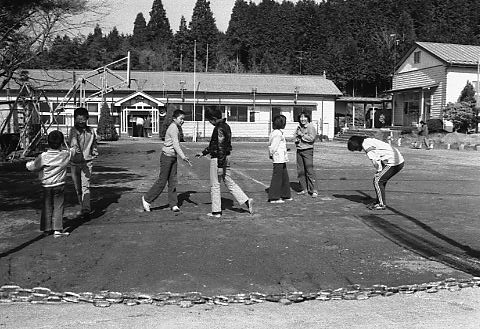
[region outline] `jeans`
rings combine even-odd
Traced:
[[[160,171],[158,179],[156,180],[154,184],[149,190],[144,197],[146,202],[151,203],[162,193],[168,181],[168,199],[170,207],[177,206],[178,202],[176,190],[177,184],[177,156],[171,157],[166,155],[162,152],[160,159]]]
[[[373,183],[377,197],[377,201],[381,204],[386,205],[385,191],[386,187],[386,183],[404,167],[404,163],[394,166],[384,166],[381,172],[374,175]]]
[[[212,208],[212,212],[217,213],[221,212],[221,193],[220,182],[223,181],[231,194],[232,194],[238,203],[241,204],[245,203],[249,198],[242,190],[234,181],[231,177],[230,161],[227,156],[226,162],[227,164],[225,168],[218,168],[218,158],[212,158],[210,162],[210,176],[211,192]]]
[[[301,186],[302,191],[307,191],[310,193],[317,192],[316,179],[315,172],[313,166],[313,148],[308,149],[297,150],[297,154],[296,158],[298,179]]]
[[[268,196],[269,200],[287,199],[291,198],[290,184],[287,167],[286,163],[273,163],[273,170],[272,177],[269,189]]]
[[[79,203],[81,206],[83,213],[90,213],[91,209],[90,198],[90,181],[92,173],[92,161],[90,161],[80,164],[76,164],[71,166],[71,172],[72,178]]]
[[[59,186],[51,187],[44,187],[43,189],[44,199],[42,211],[41,215],[40,230],[46,232],[53,230],[59,231],[63,230],[63,223],[64,201],[64,184]]]

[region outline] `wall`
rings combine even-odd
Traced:
[[[447,84],[445,101],[445,105],[449,102],[457,102],[460,95],[467,83],[467,81],[470,81],[475,89],[477,88],[476,81],[478,80],[477,76],[477,72],[476,68],[465,68],[451,67],[447,69]]]

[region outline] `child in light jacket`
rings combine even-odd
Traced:
[[[273,170],[272,177],[268,194],[269,202],[272,203],[284,203],[284,200],[291,200],[290,183],[287,168],[288,156],[286,142],[282,129],[284,129],[286,125],[286,117],[282,115],[278,115],[273,118],[273,130],[269,137],[269,152],[270,158],[273,162]]]
[[[39,178],[43,187],[43,204],[41,216],[40,229],[45,234],[51,234],[53,230],[54,237],[68,236],[69,233],[63,231],[64,194],[64,188],[68,165],[75,152],[75,149],[63,150],[61,148],[64,143],[64,136],[60,131],[56,130],[49,133],[48,138],[48,142],[49,148],[34,160],[27,163],[26,168],[31,171],[39,172]]]

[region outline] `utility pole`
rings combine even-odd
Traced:
[[[478,116],[480,104],[480,81],[479,83],[480,77],[480,55],[477,61],[477,70],[476,97],[475,116],[475,133],[478,133]]]

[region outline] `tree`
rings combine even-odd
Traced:
[[[158,49],[167,46],[169,46],[173,38],[173,35],[168,18],[167,19],[166,13],[161,0],[154,0],[150,14],[150,19],[147,25],[148,41],[152,49]]]
[[[147,26],[146,21],[142,13],[138,13],[134,22],[133,34],[131,37],[131,44],[134,48],[138,49],[143,48],[146,46],[147,34]]]
[[[461,93],[458,101],[461,102],[465,102],[471,105],[472,106],[476,106],[475,89],[474,87],[470,81],[467,81],[467,83]]]
[[[44,48],[53,36],[57,35],[60,30],[64,31],[76,27],[81,24],[73,24],[71,18],[75,15],[94,8],[89,6],[86,0],[33,0],[29,1],[7,0],[3,0],[0,5],[0,90],[2,90],[11,79],[19,68],[27,66],[42,52]]]
[[[216,54],[219,38],[219,32],[214,19],[213,14],[210,8],[210,2],[206,0],[197,0],[193,12],[192,18],[189,26],[190,36],[190,40],[192,44],[196,40],[197,47],[196,58],[199,63],[208,63],[208,67],[216,67],[216,61],[215,52]],[[201,70],[200,65],[196,67]]]
[[[119,136],[116,130],[114,123],[113,117],[111,116],[110,109],[105,101],[104,101],[101,107],[100,112],[100,116],[97,128],[97,134],[101,140],[110,141],[114,141],[118,140]]]
[[[189,31],[186,22],[185,17],[181,15],[181,18],[178,32],[174,35],[174,46],[175,70],[182,71],[193,71],[193,45],[190,44],[189,37]]]
[[[475,121],[475,112],[470,103],[464,102],[460,102],[456,103],[449,103],[443,110],[443,118],[452,122],[454,127],[454,130],[458,132],[465,133],[471,128]]]

